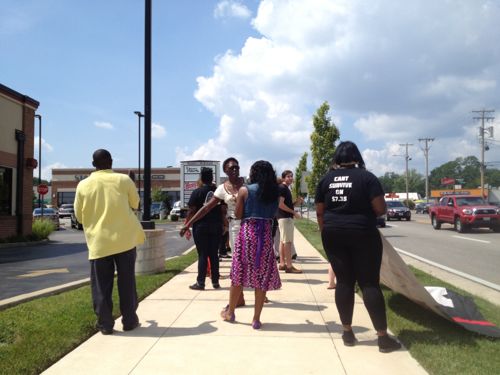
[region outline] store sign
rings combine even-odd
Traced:
[[[456,182],[454,178],[450,178],[444,177],[446,178],[441,178],[441,185],[452,185],[456,183],[454,182]]]
[[[186,207],[192,192],[198,187],[198,182],[202,168],[209,168],[213,170],[214,183],[217,184],[219,183],[219,177],[220,161],[209,161],[199,160],[197,161],[181,161],[181,200],[183,207]]]

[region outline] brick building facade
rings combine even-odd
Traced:
[[[38,162],[34,158],[34,126],[35,112],[39,105],[37,101],[29,97],[0,84],[0,239],[16,235],[31,235],[33,186],[33,170]]]

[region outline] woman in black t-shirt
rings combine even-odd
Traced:
[[[363,293],[363,300],[378,336],[378,344],[380,352],[389,352],[399,349],[401,345],[387,335],[387,323],[384,299],[379,283],[382,257],[382,244],[379,231],[376,227],[376,217],[385,213],[386,209],[383,190],[378,178],[366,170],[363,159],[355,143],[347,141],[339,144],[335,152],[333,162],[334,167],[322,178],[317,187],[315,200],[318,223],[321,231],[323,246],[337,278],[335,300],[344,331],[342,338],[345,346],[355,346],[356,340],[352,328],[352,320],[354,305],[355,282],[357,282]]]
[[[198,271],[197,282],[189,287],[196,290],[205,290],[205,279],[207,272],[208,259],[210,259],[210,270],[213,288],[217,289],[220,288],[219,279],[219,268],[218,247],[222,232],[223,223],[221,206],[217,205],[204,216],[193,224],[193,237],[198,254]],[[213,173],[212,169],[204,167],[201,171],[201,179],[202,185],[193,191],[188,202],[189,209],[186,220],[187,223],[196,212],[200,210],[212,197],[216,188],[213,182]]]

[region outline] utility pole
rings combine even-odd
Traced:
[[[404,144],[398,144],[401,146],[405,146],[405,153],[404,158],[405,156],[406,174],[406,204],[408,204],[409,200],[409,180],[408,163],[411,158],[408,153],[408,146],[412,146],[413,144],[406,143]]]
[[[475,120],[481,120],[481,124],[479,128],[479,133],[481,149],[481,162],[480,169],[481,191],[481,195],[484,199],[484,188],[485,180],[484,182],[485,164],[484,156],[485,150],[485,130],[487,130],[492,138],[493,134],[493,128],[492,126],[486,129],[485,129],[484,124],[489,121],[493,121],[495,117],[486,115],[495,112],[494,110],[489,110],[483,109],[481,110],[474,110],[471,112],[481,114],[478,116],[472,118]]]
[[[429,148],[430,150],[429,142],[435,141],[434,140],[434,138],[418,138],[419,142],[425,142],[425,147],[420,149],[424,150],[425,162],[425,177],[426,175],[425,183],[426,201],[428,204],[429,200],[429,188],[428,167],[428,158]]]

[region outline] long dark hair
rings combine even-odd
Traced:
[[[277,200],[279,195],[279,186],[278,186],[276,173],[273,167],[269,162],[262,160],[256,162],[251,166],[250,173],[250,184],[256,183],[260,186],[257,191],[257,195],[260,200],[266,203],[269,203]]]
[[[344,141],[339,144],[336,149],[333,158],[333,166],[353,166],[357,163],[358,168],[365,169],[365,163],[359,150],[355,143],[348,141]]]

